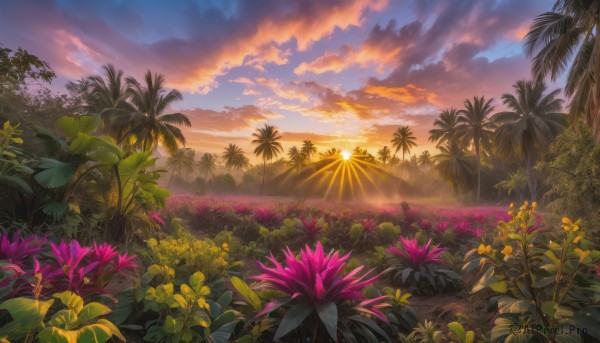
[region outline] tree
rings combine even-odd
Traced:
[[[257,131],[251,135],[255,138],[251,143],[257,145],[254,151],[255,155],[263,159],[263,173],[261,187],[260,191],[262,196],[264,189],[264,183],[266,171],[266,161],[275,158],[283,149],[281,145],[278,141],[282,138],[279,134],[279,131],[273,126],[265,124],[264,128],[257,129]]]
[[[209,175],[212,175],[217,166],[217,157],[213,154],[209,153],[205,153],[198,162],[198,166],[201,172],[205,174],[205,178],[208,179]]]
[[[600,143],[600,42],[598,14],[600,10],[600,1],[596,0],[584,1],[557,0],[551,12],[543,13],[535,18],[526,36],[526,53],[532,58],[532,69],[535,79],[540,81],[549,75],[554,82],[568,67],[565,95],[571,99],[570,112],[571,118],[584,117],[591,130],[596,144]]]
[[[404,126],[399,128],[394,132],[392,141],[392,146],[396,149],[394,153],[395,154],[400,150],[402,150],[402,162],[405,163],[405,153],[410,153],[411,148],[416,146],[416,138],[413,133],[409,126]]]
[[[183,148],[178,150],[171,154],[166,163],[167,168],[172,170],[172,171],[167,188],[169,187],[176,171],[180,177],[184,173],[187,175],[194,171],[195,163],[194,157],[195,155],[195,151],[189,148]]]
[[[378,158],[383,164],[384,166],[390,159],[392,154],[391,151],[388,146],[385,146],[380,149],[377,151]]]
[[[298,170],[304,166],[307,159],[307,155],[296,147],[297,146],[294,146],[290,148],[288,152],[289,162],[292,168]]]
[[[87,95],[87,104],[86,108],[88,112],[97,114],[102,118],[104,129],[102,130],[113,137],[118,145],[123,145],[126,137],[125,135],[130,128],[133,118],[134,108],[127,101],[130,95],[128,91],[127,85],[123,77],[123,71],[116,69],[113,65],[109,64],[102,67],[106,75],[93,75],[82,81],[85,92]]]
[[[225,165],[227,169],[231,172],[231,170],[241,170],[248,167],[249,163],[248,158],[244,155],[244,151],[238,146],[234,144],[229,144],[225,149],[224,153],[222,155],[223,160],[225,161]]]
[[[438,118],[434,121],[433,125],[435,128],[429,131],[429,140],[433,142],[437,142],[437,146],[443,145],[445,143],[450,143],[454,142],[456,134],[458,123],[458,111],[453,108],[444,110],[440,113]]]
[[[168,91],[163,87],[164,81],[164,77],[160,74],[153,74],[148,70],[145,76],[145,81],[146,85],[142,86],[138,81],[130,77],[125,80],[129,87],[128,91],[131,97],[131,102],[135,109],[135,117],[131,129],[127,132],[127,136],[133,135],[135,138],[135,145],[145,151],[155,149],[160,142],[170,152],[176,151],[180,145],[185,145],[185,138],[178,126],[184,125],[189,127],[192,125],[186,115],[179,113],[162,114],[166,109],[175,102],[184,99],[179,91],[175,90]]]
[[[510,196],[513,192],[517,194],[518,199],[518,203],[523,203],[523,195],[528,185],[528,180],[526,174],[520,169],[515,172],[510,174],[508,178],[494,185],[494,189],[495,188],[499,190],[501,189],[507,192],[507,195]]]
[[[490,137],[492,133],[493,123],[489,120],[488,115],[495,109],[491,104],[494,99],[485,100],[485,97],[474,97],[472,103],[468,98],[464,103],[465,109],[458,110],[459,116],[458,121],[459,125],[457,129],[458,134],[463,140],[463,142],[472,142],[475,148],[475,152],[477,167],[477,193],[476,198],[478,203],[480,201],[481,187],[481,144],[489,148]]]
[[[317,149],[314,143],[310,140],[304,140],[300,152],[305,155],[308,161],[309,160],[310,161],[313,155],[317,153]]]
[[[457,144],[452,144],[448,146],[437,147],[441,152],[433,157],[435,163],[435,168],[443,179],[452,185],[455,193],[457,193],[460,186],[461,187],[468,188],[470,181],[474,176],[476,159]]]
[[[57,76],[50,67],[48,63],[29,53],[25,50],[19,47],[15,53],[10,49],[0,47],[0,93],[7,87],[19,87],[27,84],[27,79],[38,80],[49,83]]]
[[[515,95],[508,93],[502,95],[502,100],[509,110],[495,114],[492,119],[498,126],[495,135],[498,151],[505,156],[520,157],[524,159],[528,185],[531,198],[534,202],[537,197],[537,180],[533,168],[541,150],[547,148],[555,138],[563,129],[566,123],[566,116],[560,112],[562,105],[562,100],[557,98],[561,90],[557,89],[545,95],[546,85],[542,82],[527,81],[521,80],[514,84]]]
[[[420,154],[418,158],[418,162],[419,166],[423,168],[423,167],[428,168],[433,164],[432,157],[427,149]]]

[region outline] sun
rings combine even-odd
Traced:
[[[351,157],[351,152],[347,151],[346,152],[345,150],[341,152],[341,155],[342,159],[346,161],[350,159]]]

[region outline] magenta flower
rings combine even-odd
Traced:
[[[372,219],[368,219],[366,218],[361,220],[361,224],[365,232],[370,233],[374,231],[377,227],[377,226],[376,222]]]
[[[471,223],[463,220],[463,221],[458,222],[454,227],[454,232],[458,237],[471,236],[473,235]]]
[[[288,248],[284,253],[286,261],[285,266],[278,262],[272,255],[268,258],[275,267],[268,267],[258,261],[258,266],[264,273],[253,278],[265,283],[265,288],[279,291],[285,293],[293,300],[299,301],[312,308],[329,303],[333,303],[339,306],[346,301],[358,303],[352,307],[356,311],[370,314],[387,323],[387,319],[380,309],[390,305],[385,302],[386,296],[366,300],[361,292],[364,288],[375,283],[381,274],[366,279],[368,272],[358,276],[363,267],[363,265],[346,274],[344,270],[346,262],[349,258],[350,254],[341,257],[333,250],[325,256],[321,243],[318,241],[314,251],[307,246],[300,252],[300,260],[297,260],[293,252]],[[273,311],[282,300],[273,300],[261,311],[260,315]]]
[[[234,212],[239,215],[248,215],[253,213],[253,212],[252,208],[246,205],[242,204],[235,204],[233,207]]]
[[[39,253],[43,250],[42,248],[46,243],[46,236],[39,238],[36,234],[25,239],[21,238],[20,233],[16,232],[13,236],[12,241],[8,237],[8,235],[0,235],[0,260],[7,260],[11,263],[23,268],[25,265],[25,261],[31,256]]]
[[[165,225],[165,221],[161,218],[157,212],[151,212],[148,217],[156,221],[162,225]]]
[[[93,245],[91,260],[98,262],[99,267],[100,269],[107,265],[111,260],[115,258],[118,254],[113,247],[109,243],[105,243],[98,245],[95,242]]]
[[[267,208],[259,208],[254,211],[254,217],[255,221],[262,225],[270,225],[277,221],[277,216],[271,209]]]
[[[122,274],[124,270],[128,269],[132,269],[133,270],[137,268],[137,266],[135,262],[136,260],[136,256],[128,256],[128,253],[124,253],[123,255],[119,255],[115,264],[114,265],[114,272],[120,273]]]
[[[416,268],[428,263],[435,263],[433,262],[441,263],[442,261],[440,257],[441,253],[447,248],[439,248],[439,245],[431,246],[431,239],[423,246],[419,246],[416,239],[408,239],[400,238],[403,249],[401,250],[394,246],[391,246],[387,249],[392,253],[400,258],[404,262],[413,268]]]
[[[442,232],[443,232],[450,227],[450,222],[448,221],[441,221],[436,224],[436,230],[441,233]]]
[[[421,219],[418,223],[419,227],[424,230],[428,230],[431,229],[432,226],[431,222],[427,219]]]
[[[307,236],[308,240],[311,241],[315,238],[317,233],[322,229],[321,225],[318,223],[319,219],[315,217],[313,217],[309,219],[302,218],[300,220],[302,224],[302,228]]]

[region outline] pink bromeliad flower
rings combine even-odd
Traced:
[[[361,291],[366,287],[375,283],[381,274],[367,279],[369,272],[359,275],[364,266],[360,266],[347,274],[344,272],[346,261],[350,258],[350,253],[340,257],[338,253],[332,250],[329,254],[325,255],[321,243],[317,242],[314,252],[308,245],[301,251],[299,261],[289,248],[284,252],[285,258],[285,266],[278,262],[272,254],[268,259],[275,267],[268,267],[258,261],[259,268],[264,273],[253,278],[263,282],[265,288],[279,291],[285,294],[293,300],[314,309],[325,304],[332,303],[339,307],[345,303],[357,312],[369,314],[374,316],[385,322],[389,321],[380,309],[389,305],[386,301],[388,297],[384,296],[367,300]],[[282,305],[281,299],[277,299],[270,302],[258,315],[262,315],[271,312]]]
[[[419,246],[416,239],[410,239],[400,238],[403,249],[400,249],[394,246],[391,246],[387,249],[392,253],[400,258],[404,262],[410,266],[416,268],[428,263],[441,263],[442,261],[440,257],[441,253],[447,248],[439,248],[439,245],[431,246],[431,239],[423,246]]]
[[[377,227],[377,226],[376,222],[373,219],[367,218],[361,220],[361,224],[365,232],[370,233],[374,231]]]
[[[309,217],[311,218],[304,218],[300,219],[300,220],[302,224],[301,228],[303,229],[309,241],[313,241],[317,234],[322,228],[322,227],[319,223],[319,218],[313,217]]]
[[[25,267],[25,261],[30,257],[43,251],[43,247],[46,243],[46,237],[39,237],[34,235],[24,239],[21,237],[19,231],[13,235],[12,240],[9,239],[8,235],[4,235],[0,234],[0,260],[7,260],[11,263],[22,268]]]
[[[269,225],[273,223],[277,220],[277,216],[276,213],[269,208],[259,208],[254,211],[254,217],[255,221],[262,225]]]

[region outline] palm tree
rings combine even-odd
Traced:
[[[452,143],[455,139],[458,123],[458,111],[453,108],[442,111],[439,115],[439,118],[434,121],[433,125],[435,128],[429,131],[429,140],[433,142],[437,142],[437,146],[443,145],[445,143]]]
[[[419,166],[423,168],[423,167],[428,168],[432,165],[433,161],[432,162],[432,157],[428,150],[425,150],[420,154],[418,158],[418,162]]]
[[[308,160],[310,161],[311,157],[317,152],[317,149],[314,143],[310,140],[304,140],[301,149],[301,153],[305,155]]]
[[[135,109],[135,118],[132,126],[127,135],[132,135],[136,138],[135,145],[144,150],[153,150],[160,143],[171,152],[177,151],[179,145],[185,145],[185,138],[178,126],[184,125],[189,127],[192,125],[186,115],[179,113],[162,114],[166,109],[176,101],[181,101],[183,97],[179,91],[175,90],[168,91],[163,87],[164,81],[164,77],[160,74],[153,74],[148,70],[145,76],[146,85],[142,86],[138,81],[130,77],[126,79],[129,89],[129,93],[131,97],[131,102]]]
[[[459,187],[468,187],[470,182],[473,178],[475,173],[475,158],[457,144],[452,144],[439,147],[440,153],[434,156],[435,168],[439,173],[441,177],[452,185],[455,193],[457,193]]]
[[[389,160],[389,161],[388,165],[393,167],[397,167],[400,163],[401,162],[399,158],[395,155],[393,155]]]
[[[266,161],[275,158],[283,149],[281,145],[278,141],[282,138],[279,134],[279,131],[273,126],[265,124],[264,128],[258,129],[253,135],[254,139],[251,143],[257,145],[254,151],[255,155],[263,159],[263,175],[260,194],[263,195],[264,187],[264,183],[266,171]]]
[[[514,191],[517,195],[518,199],[518,203],[523,203],[523,195],[528,185],[527,175],[520,169],[515,172],[509,175],[507,179],[503,180],[495,185],[494,186],[499,192],[501,188],[506,191],[509,197]]]
[[[474,97],[472,102],[468,99],[464,101],[465,109],[458,111],[459,115],[457,133],[462,138],[464,143],[472,141],[475,148],[475,152],[477,165],[477,203],[480,199],[481,187],[481,143],[485,147],[489,147],[490,137],[492,133],[493,123],[489,120],[488,115],[495,109],[491,104],[494,99],[485,100],[485,97]]]
[[[217,157],[213,154],[209,153],[205,153],[198,162],[198,166],[201,172],[205,173],[205,178],[208,179],[209,175],[212,175],[217,166]]]
[[[502,95],[503,103],[508,107],[509,111],[501,112],[494,115],[492,119],[498,126],[495,135],[498,151],[505,156],[524,157],[528,185],[532,201],[536,200],[537,192],[537,184],[533,169],[534,164],[541,150],[547,147],[563,129],[566,123],[566,116],[560,112],[562,105],[562,100],[557,98],[561,90],[557,89],[545,95],[546,85],[542,82],[527,81],[521,80],[514,84],[515,95],[508,93]]]
[[[103,121],[103,131],[112,136],[118,145],[122,145],[124,139],[132,118],[131,114],[134,110],[132,106],[127,102],[129,95],[125,81],[123,79],[123,71],[116,69],[112,64],[103,65],[104,75],[94,75],[88,77],[85,83],[85,92],[87,95],[87,103],[86,110],[90,113],[97,113]]]
[[[225,149],[222,155],[223,160],[225,161],[225,165],[229,172],[233,170],[241,170],[248,167],[249,163],[248,158],[244,155],[244,151],[238,146],[234,144],[229,144]]]
[[[341,151],[336,148],[331,148],[320,154],[321,156],[321,158],[329,158],[333,157],[338,156],[341,154]]]
[[[180,177],[184,171],[187,174],[194,171],[195,163],[194,157],[195,155],[195,151],[189,148],[183,148],[175,151],[168,159],[166,163],[167,168],[172,170],[172,171],[167,188],[169,187],[173,178],[175,171]]]
[[[380,149],[377,151],[378,158],[385,166],[386,162],[390,160],[392,154],[391,151],[388,146],[385,146]]]
[[[392,141],[392,146],[396,148],[394,155],[400,150],[402,150],[402,162],[405,163],[405,153],[410,153],[411,148],[416,146],[416,138],[413,133],[409,126],[404,126],[399,128],[394,132]]]
[[[549,75],[554,82],[568,67],[565,95],[571,99],[570,110],[570,115],[572,119],[582,116],[590,127],[596,143],[600,143],[600,37],[598,33],[600,29],[600,21],[597,16],[600,11],[600,1],[596,0],[582,1],[557,0],[551,12],[543,13],[535,18],[526,37],[526,52],[532,58],[532,69],[535,79],[540,81]]]
[[[294,169],[298,170],[303,166],[304,166],[307,159],[307,155],[304,154],[301,149],[298,149],[295,145],[288,150],[289,163]]]

